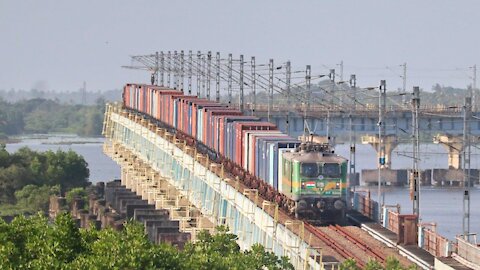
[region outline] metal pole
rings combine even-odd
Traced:
[[[420,217],[420,177],[419,162],[420,158],[419,153],[420,149],[419,148],[419,109],[420,105],[419,88],[418,86],[413,88],[412,107],[412,113],[413,127],[412,131],[413,153],[413,164],[411,178],[411,187],[413,187],[413,193],[411,189],[411,193],[413,194],[413,214],[416,214],[419,219]]]
[[[344,64],[342,59],[339,65],[340,67],[340,81],[343,81],[344,73]]]
[[[220,102],[220,52],[217,52],[216,55],[216,101],[219,102]]]
[[[476,94],[477,72],[477,66],[475,65],[473,65],[472,70],[473,68],[472,87],[472,95],[471,93],[472,101],[472,110],[475,111],[477,110]]]
[[[201,74],[201,78],[202,90],[201,95],[204,99],[206,96],[206,56],[204,55],[202,55],[201,62],[201,68],[200,72]]]
[[[267,116],[269,123],[271,120],[271,116],[273,104],[273,76],[274,64],[273,59],[270,59],[269,62],[269,81],[268,100],[268,109]]]
[[[155,54],[155,79],[153,84],[158,86],[159,74],[159,53],[158,50]]]
[[[252,88],[252,96],[253,94],[252,101],[253,104],[252,109],[252,115],[256,114],[255,113],[256,103],[256,67],[255,58],[253,55],[251,58],[251,64],[252,82],[251,80]]]
[[[464,116],[464,127],[463,140],[464,144],[463,155],[463,171],[464,177],[463,181],[464,186],[463,207],[463,217],[462,224],[464,237],[467,241],[469,240],[470,226],[470,180],[471,174],[470,169],[471,146],[470,139],[470,122],[472,111],[471,112],[472,101],[472,97],[465,97]]]
[[[178,54],[176,50],[175,49],[173,56],[173,89],[178,89],[179,83],[178,85],[179,80],[178,71]]]
[[[201,97],[201,51],[197,51],[197,68],[196,72],[197,76],[197,83],[196,88],[197,86],[197,97]]]
[[[227,90],[228,94],[228,103],[230,107],[232,100],[232,77],[233,63],[232,56],[231,52],[228,56],[228,86]]]
[[[211,65],[212,55],[211,51],[208,51],[207,58],[207,66],[206,83],[207,83],[206,87],[207,95],[206,93],[207,99],[210,99],[210,95],[211,81]]]
[[[180,75],[181,73],[180,87],[180,89],[183,93],[184,91],[184,85],[185,67],[185,61],[184,57],[185,55],[183,50],[181,50],[180,56],[181,66],[181,70]]]
[[[239,80],[239,105],[240,111],[244,112],[244,56],[242,55],[240,55],[240,61]]]
[[[165,64],[165,58],[164,53],[162,50],[160,53],[160,86],[164,87],[165,86],[164,83]]]
[[[287,101],[287,106],[290,106],[291,84],[291,63],[292,62],[288,61],[286,63],[286,78],[285,82],[286,82]],[[289,119],[290,113],[288,109],[286,112],[286,132],[288,135],[290,130],[289,125]]]
[[[381,170],[385,164],[385,147],[384,143],[385,129],[384,117],[386,110],[386,81],[382,79],[379,88],[380,92],[379,97],[379,120],[378,124],[379,128],[379,139],[378,152],[379,156],[378,177],[378,191],[377,189],[378,194],[379,214],[379,218],[381,218],[382,210],[384,203],[384,198],[382,192],[382,181]]]
[[[352,186],[355,187],[355,185],[352,185],[352,177],[356,178],[356,170],[355,166],[356,160],[356,136],[354,127],[353,122],[353,117],[356,112],[356,75],[352,74],[350,77],[350,87],[353,93],[352,97],[353,99],[353,106],[351,106],[351,110],[349,116],[349,132],[350,150],[349,167],[348,188],[347,186],[346,198],[347,206],[349,207],[351,206],[350,197],[350,190]]]
[[[309,108],[310,104],[311,86],[311,66],[307,64],[306,68],[305,77],[305,81],[306,89],[304,97],[305,97],[305,102],[303,119],[304,121],[304,137],[305,141],[306,141],[310,134],[306,132],[309,130],[307,120],[307,112]]]
[[[188,58],[189,62],[188,66],[188,95],[191,95],[192,93],[192,83],[193,69],[192,71],[193,63],[193,55],[192,50],[189,50],[189,54]]]
[[[331,91],[329,99],[330,101],[327,107],[327,119],[326,132],[327,139],[330,143],[330,113],[331,107],[329,106],[333,106],[333,96],[335,92],[335,69],[330,69],[329,77],[332,84],[332,91]]]
[[[171,51],[168,51],[167,56],[167,87],[170,88],[171,86]]]
[[[340,63],[340,81],[344,82],[343,81],[344,73],[344,68],[343,59]],[[343,103],[343,98],[344,100],[343,94],[340,94],[340,104],[342,107]]]
[[[402,104],[405,104],[406,100],[405,101],[406,97],[405,95],[406,91],[407,75],[407,64],[406,62],[402,65],[403,67],[403,77],[402,75],[403,82],[403,91],[402,100]]]

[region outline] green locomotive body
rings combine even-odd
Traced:
[[[344,218],[346,209],[345,197],[347,188],[347,159],[335,154],[327,145],[304,144],[294,152],[287,152],[283,154],[282,159],[281,181],[283,193],[295,202],[295,207],[291,211],[295,213],[296,217],[323,223],[328,223],[332,222],[341,223]]]

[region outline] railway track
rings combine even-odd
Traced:
[[[360,256],[351,251],[349,248],[342,245],[332,236],[326,233],[319,229],[319,228],[307,223],[305,223],[305,228],[307,229],[322,241],[328,246],[346,259],[352,258],[356,260],[357,264],[359,267],[364,268],[366,265]]]
[[[386,259],[385,255],[377,250],[374,249],[361,240],[355,235],[350,232],[346,229],[345,228],[338,225],[330,225],[329,228],[335,231],[342,236],[362,250],[371,258],[372,258],[378,261],[383,264],[385,263]]]
[[[373,248],[353,233],[346,228],[338,225],[331,225],[327,227],[317,227],[310,224],[306,223],[304,227],[345,259],[354,259],[360,268],[364,268],[370,259],[374,259],[384,265],[387,257],[383,252]],[[344,238],[342,240],[338,237]]]

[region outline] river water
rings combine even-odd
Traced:
[[[454,239],[455,235],[462,234],[463,189],[456,187],[422,187],[420,189],[420,212],[421,222],[435,222],[438,224],[437,228],[440,234],[450,239]],[[448,162],[447,151],[443,146],[435,144],[423,144],[419,146],[421,151],[420,158],[420,169],[444,168],[448,168]],[[384,187],[383,192],[386,205],[400,204],[402,213],[408,214],[413,212],[413,204],[410,200],[409,188],[405,187]],[[356,164],[357,172],[361,172],[362,169],[375,169],[377,160],[376,153],[372,146],[368,145],[357,145],[356,150]],[[409,145],[399,145],[392,154],[392,169],[408,169],[412,167],[412,147]],[[470,191],[471,197],[470,204],[471,204],[470,227],[470,232],[480,233],[480,188],[477,186]],[[473,168],[480,169],[479,149],[472,147],[471,166]],[[349,145],[344,144],[336,146],[336,152],[345,157],[349,158]],[[370,190],[372,199],[377,200],[377,187],[360,187],[361,190]]]
[[[120,167],[102,152],[103,138],[79,138],[75,136],[63,135],[61,136],[33,138],[24,138],[21,143],[7,144],[7,151],[12,152],[26,146],[36,151],[58,150],[72,150],[83,156],[89,165],[90,173],[90,181],[94,183],[101,181],[108,181],[120,178]],[[462,233],[462,216],[463,190],[459,188],[422,187],[420,198],[421,222],[437,222],[439,233],[450,239]],[[448,168],[446,150],[441,146],[433,144],[421,145],[421,169],[438,168]],[[404,187],[385,187],[384,191],[386,204],[401,204],[402,213],[412,213],[412,203],[409,199],[409,189]],[[364,169],[376,169],[376,153],[370,145],[357,145],[357,173]],[[411,147],[407,145],[399,145],[392,155],[392,169],[406,169],[412,167],[411,151]],[[480,189],[476,186],[471,192],[471,232],[480,232]],[[480,168],[479,149],[473,149],[472,162],[472,168]],[[337,153],[349,158],[349,146],[344,144],[336,147]],[[376,200],[376,187],[369,188],[361,187],[360,189],[371,191],[371,196]]]

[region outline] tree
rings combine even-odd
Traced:
[[[58,150],[57,152],[49,151],[42,153],[31,150],[27,148],[21,148],[15,154],[10,154],[5,150],[5,146],[0,145],[0,208],[5,208],[12,209],[12,205],[20,198],[23,205],[19,205],[15,209],[19,210],[24,209],[28,212],[41,210],[45,210],[45,203],[48,203],[48,197],[53,193],[52,189],[61,189],[62,193],[76,187],[85,187],[88,183],[89,172],[88,165],[83,157],[70,150],[66,152]],[[27,186],[27,191],[20,191],[16,197],[15,192]]]
[[[6,145],[2,143],[1,145],[0,143],[0,169],[8,166],[10,162],[10,155],[6,149]]]
[[[407,268],[404,268],[400,263],[395,257],[390,256],[386,259],[384,268],[378,261],[374,260],[369,260],[365,267],[365,269],[370,270],[413,270],[418,268],[413,264]],[[356,270],[360,269],[357,265],[356,261],[353,259],[347,259],[340,265],[340,269],[343,270]]]
[[[234,234],[228,233],[227,227],[217,227],[217,233],[213,235],[206,231],[201,232],[198,236],[198,241],[193,244],[188,244],[185,248],[184,252],[189,259],[187,267],[190,269],[267,269],[275,270],[284,269],[293,269],[293,267],[286,258],[278,258],[274,253],[265,251],[264,247],[260,245],[253,245],[250,251],[241,252],[240,248],[236,242],[237,238]]]
[[[17,191],[16,190],[15,195],[16,201],[18,206],[27,211],[31,213],[42,212],[47,212],[49,205],[49,200],[50,196],[55,195],[59,195],[60,191],[59,186],[44,186],[28,185]]]
[[[37,215],[30,218],[16,217],[10,225],[0,220],[0,269],[174,269],[206,269],[210,270],[219,269],[293,269],[293,267],[285,258],[279,259],[272,253],[266,251],[259,245],[254,246],[251,251],[241,252],[236,241],[236,236],[229,234],[225,228],[219,228],[219,232],[214,235],[203,231],[197,243],[190,243],[184,251],[180,251],[167,244],[156,245],[149,241],[145,234],[143,225],[135,222],[127,222],[122,231],[115,231],[109,228],[98,231],[94,229],[78,229],[69,214],[59,214],[52,225],[43,215]]]
[[[84,201],[88,201],[86,189],[82,187],[77,187],[79,188],[74,188],[67,192],[65,198],[68,205],[71,205],[73,202],[75,198],[80,198],[84,200]]]
[[[340,270],[358,270],[360,269],[357,265],[356,261],[353,259],[346,259],[340,266]]]

